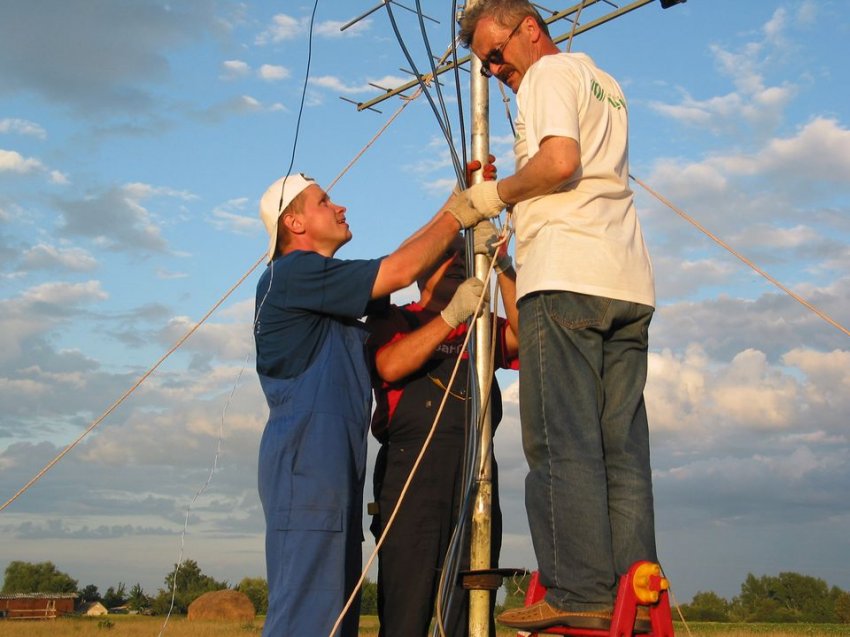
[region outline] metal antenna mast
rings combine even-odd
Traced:
[[[480,425],[472,434],[479,437],[478,456],[473,466],[475,495],[471,520],[470,571],[478,571],[491,569],[492,501],[492,428],[489,391],[484,391],[492,381],[493,372],[490,368],[491,354],[491,329],[490,304],[474,322],[474,359],[477,391],[472,394],[478,398],[477,410],[473,408],[473,414],[478,413],[480,417],[469,420]],[[480,73],[482,63],[475,55],[470,57],[471,159],[480,161],[482,166],[486,165],[489,154],[489,80]],[[488,637],[490,621],[490,597],[494,592],[485,588],[469,590],[469,637]],[[488,284],[489,260],[485,255],[474,255],[474,275]],[[473,232],[466,231],[467,255],[473,255]],[[483,171],[478,171],[473,177],[473,182],[478,183],[483,180]],[[464,10],[473,6],[482,0],[468,0]]]

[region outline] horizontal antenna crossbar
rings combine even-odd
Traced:
[[[636,0],[631,3],[599,18],[576,28],[574,34],[582,33],[612,20],[656,0]],[[412,80],[374,98],[357,104],[358,111],[369,109],[381,102],[412,88],[419,86],[419,80]],[[544,20],[548,24],[567,17],[578,11],[583,6],[579,4],[555,14]],[[455,68],[455,63],[449,62],[436,68],[436,77]],[[461,66],[470,61],[472,56],[470,54],[457,59],[457,65]],[[588,0],[584,4],[585,8],[599,2],[607,2],[607,0]],[[568,39],[570,35],[566,34],[553,39],[556,44]]]

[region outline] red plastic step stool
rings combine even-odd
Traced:
[[[654,562],[643,561],[634,563],[629,571],[620,578],[610,630],[562,627],[551,627],[540,633],[517,632],[518,637],[536,637],[546,635],[569,635],[579,637],[633,637],[634,623],[638,606],[648,606],[652,630],[648,633],[638,633],[647,637],[674,637],[673,627],[668,595],[669,582],[662,575],[660,566]],[[535,571],[531,577],[524,604],[528,606],[543,598],[547,590],[539,581],[539,573]]]

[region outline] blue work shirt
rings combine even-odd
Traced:
[[[382,259],[360,260],[341,260],[306,251],[293,251],[276,259],[264,272],[257,285],[256,304],[258,315],[255,319],[255,336],[258,373],[275,378],[291,378],[303,372],[314,359],[328,332],[331,321],[349,322],[387,304],[387,298],[372,303],[371,292]]]

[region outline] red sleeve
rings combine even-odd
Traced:
[[[408,321],[397,306],[391,305],[387,311],[377,315],[371,315],[365,324],[370,333],[367,342],[367,346],[370,362],[371,374],[376,404],[371,423],[371,430],[376,439],[383,443],[389,426],[389,422],[401,397],[403,390],[403,386],[389,384],[383,381],[378,374],[375,366],[376,356],[381,349],[402,338],[413,329]]]
[[[497,321],[497,331],[495,361],[495,368],[506,369],[519,370],[519,360],[518,356],[507,356],[506,332],[509,326],[506,319],[499,317]]]

